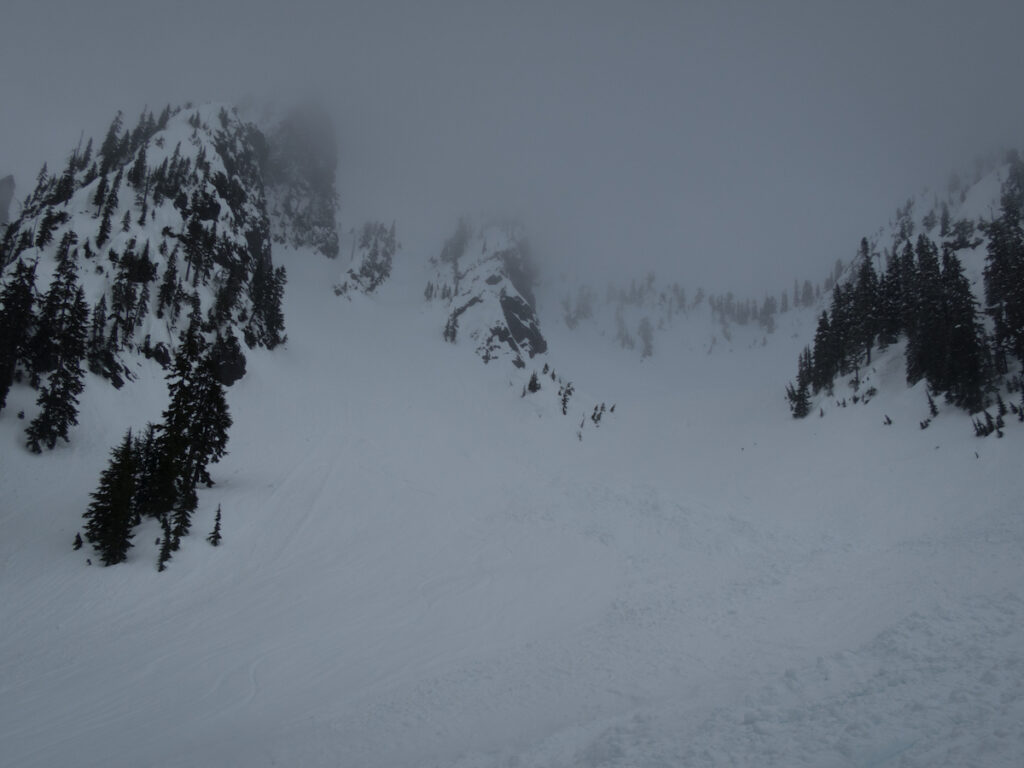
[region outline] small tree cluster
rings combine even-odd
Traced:
[[[1012,356],[1024,362],[1024,163],[1015,152],[1009,158],[1009,173],[1003,186],[999,216],[983,227],[988,237],[988,250],[984,275],[986,299],[986,311],[992,319],[994,326],[993,348],[997,373],[1006,374],[1009,369],[1008,361]]]
[[[30,380],[39,390],[37,401],[40,411],[27,428],[27,445],[32,452],[40,453],[44,444],[49,450],[54,448],[58,439],[68,441],[70,428],[77,423],[78,397],[84,389],[82,362],[85,356],[89,309],[77,276],[75,252],[70,250],[73,240],[69,238],[59,260],[54,277],[35,323],[35,331],[29,340]]]
[[[574,388],[572,382],[568,382],[560,388],[559,393],[561,408],[563,415],[567,415],[569,401],[574,393]]]
[[[198,319],[194,316],[181,339],[172,370],[167,376],[170,401],[160,424],[150,425],[142,437],[132,439],[130,430],[121,445],[113,452],[111,462],[100,478],[100,485],[85,515],[87,522],[86,537],[108,565],[125,560],[131,538],[131,529],[145,517],[159,518],[164,531],[158,567],[161,571],[191,527],[191,517],[198,505],[197,488],[200,483],[213,485],[207,468],[225,455],[229,429],[232,423],[223,388],[217,379],[214,362],[205,341],[199,331]]]
[[[848,283],[834,285],[830,310],[820,313],[812,349],[805,349],[798,364],[798,382],[786,390],[794,414],[804,411],[805,390],[831,392],[835,377],[857,372],[861,366],[870,364],[873,347],[883,348],[906,336],[906,375],[909,384],[926,378],[930,391],[944,394],[949,402],[973,412],[982,408],[991,377],[990,352],[971,289],[955,250],[959,241],[944,241],[941,256],[937,245],[922,232],[913,246],[907,240],[898,256],[895,248],[884,275],[879,278],[872,264],[875,258],[866,239],[861,240],[856,277]]]
[[[361,262],[358,270],[349,270],[350,278],[358,284],[365,293],[373,293],[390,275],[394,257],[399,247],[394,222],[389,228],[381,222],[365,222],[359,237],[358,249],[361,255]]]

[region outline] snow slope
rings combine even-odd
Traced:
[[[378,294],[340,301],[330,289],[343,266],[305,251],[275,255],[287,268],[287,347],[249,353],[248,375],[228,391],[234,421],[227,458],[212,468],[216,486],[202,492],[193,531],[164,573],[156,573],[158,525],[143,525],[126,565],[90,568],[69,546],[108,453],[125,429],[157,418],[166,398],[158,368],[145,360],[123,391],[90,381],[72,443],[42,458],[24,452],[19,409],[32,407],[29,390],[16,386],[0,422],[0,764],[15,766],[766,766],[1018,766],[1024,763],[1024,483],[1020,471],[1024,426],[1011,424],[1004,439],[974,439],[968,416],[945,409],[926,431],[917,425],[928,413],[923,390],[884,386],[872,402],[799,422],[790,418],[781,393],[815,318],[791,311],[765,347],[752,337],[708,350],[696,333],[660,336],[652,359],[610,353],[607,338],[572,332],[544,317],[550,357],[578,389],[564,417],[550,382],[537,394],[519,397],[532,366],[483,365],[465,342],[441,342],[444,309],[422,302],[426,273],[408,253]],[[576,427],[598,400],[617,404],[616,413],[577,437]],[[214,552],[201,538],[222,505],[225,544]],[[877,377],[902,377],[901,358],[893,350],[875,360]]]

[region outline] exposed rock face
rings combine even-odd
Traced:
[[[427,299],[445,301],[450,310],[443,334],[445,339],[453,343],[467,336],[475,345],[475,350],[485,362],[504,357],[520,368],[525,367],[525,359],[547,352],[547,343],[542,334],[537,317],[533,290],[536,274],[522,228],[517,225],[491,225],[475,231],[464,220],[444,247],[438,260],[436,277],[426,286]]]
[[[13,176],[9,175],[0,179],[0,226],[6,225],[9,220],[9,213],[10,205],[13,199],[15,184]]]
[[[268,210],[272,226],[272,236],[275,242],[286,243],[295,247],[310,246],[329,258],[335,258],[340,250],[336,225],[337,197],[335,183],[337,156],[335,129],[329,115],[317,106],[307,105],[291,111],[277,126],[267,129],[267,151],[265,163],[265,180]]]

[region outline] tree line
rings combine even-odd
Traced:
[[[832,395],[836,377],[855,374],[861,366],[870,365],[873,349],[883,350],[905,338],[905,376],[910,385],[926,380],[930,397],[942,394],[949,403],[975,414],[989,405],[997,388],[1024,358],[1024,166],[1016,152],[1009,156],[1009,173],[1003,185],[999,214],[988,222],[951,221],[945,208],[941,219],[931,224],[939,228],[938,244],[922,231],[912,244],[908,229],[887,260],[885,271],[880,274],[874,268],[875,257],[866,238],[861,241],[854,278],[834,285],[830,308],[820,313],[813,342],[799,355],[796,381],[788,384],[786,393],[793,416],[800,419],[810,412],[812,396],[822,391]],[[983,308],[979,305],[956,252],[980,246],[987,237]]]

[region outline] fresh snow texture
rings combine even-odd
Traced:
[[[228,391],[235,427],[188,536],[164,573],[156,572],[158,524],[140,527],[127,563],[104,569],[70,546],[109,452],[126,429],[157,420],[167,399],[161,371],[150,361],[137,362],[137,378],[120,391],[90,376],[73,441],[42,457],[23,450],[23,430],[37,407],[28,388],[16,385],[0,421],[0,764],[14,766],[455,766],[459,768],[594,766],[1024,766],[1024,483],[1020,471],[1024,426],[1009,423],[1003,440],[974,438],[969,417],[946,407],[925,431],[926,393],[902,386],[898,349],[877,357],[871,377],[893,380],[871,402],[843,408],[822,400],[807,421],[790,418],[782,392],[816,319],[812,310],[785,314],[772,338],[738,328],[726,345],[704,311],[694,311],[684,331],[659,333],[654,356],[643,360],[614,346],[614,329],[565,329],[554,306],[540,308],[550,352],[520,369],[479,361],[469,339],[443,343],[444,308],[423,301],[425,255],[406,253],[378,294],[340,301],[330,289],[345,265],[302,251],[275,257],[288,268],[286,347],[249,352],[248,374]],[[563,417],[555,383],[541,376],[541,392],[520,396],[527,377],[547,360],[577,389]],[[204,540],[221,505],[224,543],[214,550]],[[596,427],[587,417],[598,402],[617,405]]]

